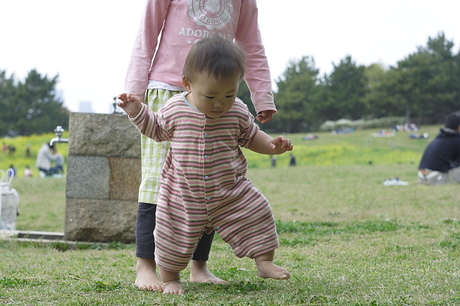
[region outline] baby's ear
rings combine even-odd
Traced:
[[[191,84],[189,80],[186,76],[182,76],[182,83],[187,92],[191,92]]]

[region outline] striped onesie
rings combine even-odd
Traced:
[[[209,118],[187,102],[184,93],[173,96],[164,107],[156,113],[151,112],[144,103],[137,117],[129,118],[143,134],[159,142],[170,141],[170,147],[165,162],[162,174],[160,192],[156,216],[157,222],[154,234],[156,247],[155,254],[155,261],[160,268],[174,272],[181,271],[186,267],[203,232],[215,229],[222,239],[231,245],[236,256],[253,258],[273,250],[279,246],[273,213],[267,200],[246,176],[247,162],[240,147],[248,147],[252,139],[259,130],[246,106],[241,100],[237,99],[231,109],[221,117],[216,119]]]

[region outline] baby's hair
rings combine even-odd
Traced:
[[[446,117],[445,122],[445,126],[452,129],[457,130],[460,125],[460,111],[455,112],[451,113],[447,116]]]
[[[213,76],[220,82],[235,76],[235,75],[242,79],[245,72],[246,66],[245,55],[243,50],[238,45],[231,41],[225,39],[218,35],[213,35],[212,37],[201,40],[192,46],[187,56],[183,71],[183,76],[191,83],[193,83],[193,79],[199,74],[203,72],[207,72],[209,76]]]

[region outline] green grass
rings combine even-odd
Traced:
[[[17,230],[49,231],[52,232],[64,232],[65,210],[65,178],[49,178],[43,179],[39,177],[26,178],[20,177],[12,180],[12,187],[16,189],[20,197],[19,210],[19,215],[17,219],[16,226]]]
[[[316,133],[318,140],[301,140],[308,134],[285,134],[292,140],[295,147],[293,152],[296,157],[298,165],[367,165],[371,160],[373,164],[381,165],[417,163],[425,146],[438,132],[440,126],[427,126],[420,129],[419,134],[426,132],[430,135],[430,139],[408,139],[410,133],[404,132],[397,132],[395,137],[381,138],[371,136],[379,130],[359,130],[350,134],[334,135],[328,132]],[[11,163],[18,169],[18,176],[22,177],[26,165],[30,166],[33,171],[34,177],[38,175],[35,165],[37,153],[42,144],[49,142],[55,135],[50,133],[38,136],[34,135],[27,137],[5,138],[0,139],[0,143],[15,146],[17,150],[14,155],[7,152],[0,152],[0,169],[6,170]],[[251,168],[270,168],[270,160],[268,156],[254,153],[248,150],[244,150]],[[277,156],[277,167],[286,167],[289,162],[289,154]],[[59,151],[67,161],[68,151],[68,143],[60,143],[56,145]],[[25,152],[27,145],[31,145],[31,157],[26,157]],[[66,138],[72,138],[67,131],[62,137]]]
[[[77,250],[68,250],[60,244],[40,248],[37,243],[20,243],[16,241],[0,240],[0,305],[287,305],[460,305],[460,220],[460,195],[457,185],[428,187],[416,185],[416,173],[418,158],[412,163],[409,159],[380,162],[386,155],[385,150],[398,150],[402,157],[407,152],[421,152],[428,141],[410,140],[402,134],[400,139],[366,139],[370,132],[362,131],[361,138],[357,134],[341,135],[321,134],[317,142],[297,139],[296,156],[301,155],[297,148],[304,142],[306,149],[317,146],[339,146],[343,141],[356,148],[365,148],[367,142],[370,151],[375,152],[372,166],[365,162],[353,164],[288,166],[279,162],[277,168],[270,168],[268,158],[261,160],[266,166],[249,170],[249,177],[271,202],[277,222],[281,246],[276,252],[276,263],[288,269],[293,276],[287,281],[264,280],[257,277],[253,261],[247,258],[239,259],[232,254],[231,248],[216,236],[208,266],[216,275],[229,281],[230,285],[197,284],[188,282],[189,270],[183,270],[185,296],[164,296],[159,293],[141,291],[134,287],[135,246],[112,243],[106,248],[83,246]],[[65,179],[16,178],[13,182],[21,197],[21,213],[17,221],[17,228],[50,231],[63,231],[65,201],[64,197]],[[409,182],[409,186],[384,186],[382,180],[396,176]],[[354,149],[342,153],[342,160],[354,160]]]
[[[302,140],[308,134],[286,134],[285,136],[291,139],[294,145],[294,153],[298,165],[366,165],[370,163],[377,165],[408,164],[418,163],[424,148],[435,137],[439,130],[439,126],[425,126],[418,133],[420,134],[426,132],[430,135],[430,139],[409,139],[410,132],[397,132],[394,137],[375,137],[371,136],[379,130],[359,130],[352,133],[340,135],[334,135],[328,132],[315,133],[319,138],[315,140]],[[269,157],[245,150],[245,155],[247,156],[250,167],[257,168],[266,168],[270,167],[270,161]],[[289,165],[289,154],[277,156],[277,165],[283,167]]]

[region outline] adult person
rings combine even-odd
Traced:
[[[156,111],[163,106],[172,96],[185,90],[182,83],[182,71],[188,51],[198,41],[217,33],[227,39],[235,39],[244,49],[247,59],[247,70],[244,78],[251,92],[251,99],[258,114],[256,119],[262,123],[269,122],[276,111],[271,85],[271,77],[258,26],[258,12],[256,0],[209,0],[205,1],[189,0],[174,1],[170,0],[148,0],[132,52],[125,83],[125,92],[136,96],[147,104],[150,110]],[[169,146],[168,142],[158,143],[142,135],[141,146],[142,179],[139,190],[136,232],[136,252],[137,260],[135,285],[141,289],[152,290],[161,290],[161,282],[157,276],[154,255],[155,245],[153,236],[160,181],[160,176]],[[212,274],[206,267],[214,232],[203,236],[194,253],[190,265],[190,281],[197,282],[227,283]]]
[[[60,154],[56,148],[55,146],[52,150],[52,155],[55,166],[51,168],[52,173],[55,174],[64,174],[64,158],[62,154]]]
[[[37,155],[36,166],[36,167],[39,171],[40,176],[44,177],[46,176],[50,176],[52,175],[51,168],[51,161],[53,161],[52,148],[53,150],[54,146],[50,146],[48,143],[44,143],[39,150]]]
[[[425,149],[419,165],[418,180],[420,184],[431,185],[435,185],[453,183],[460,183],[460,169],[459,165],[460,157],[460,111],[456,111],[446,116],[445,121],[445,127],[440,129],[439,133],[436,137]]]

